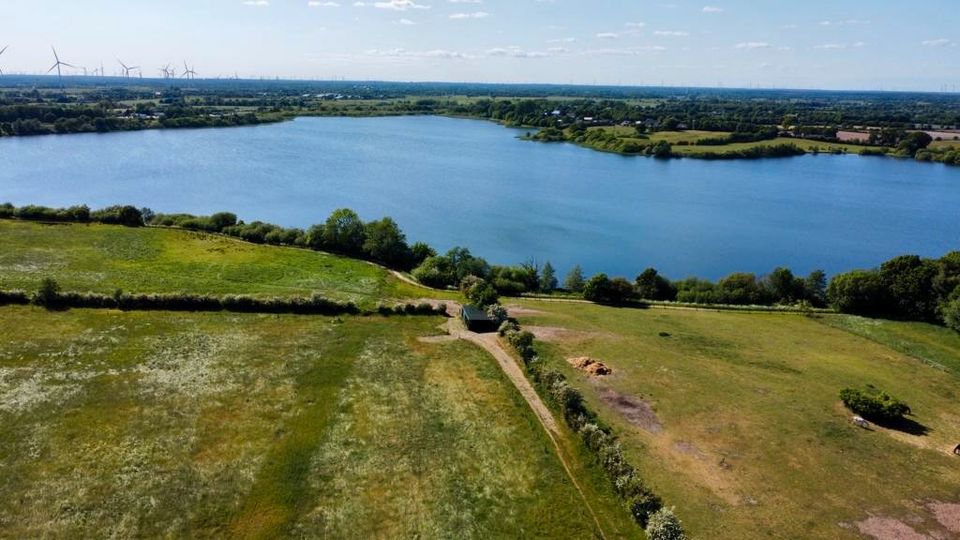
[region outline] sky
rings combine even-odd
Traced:
[[[0,47],[10,44],[0,61],[4,73],[43,73],[53,64],[52,45],[64,61],[90,70],[103,64],[108,75],[120,73],[119,59],[142,68],[145,77],[159,77],[159,68],[171,62],[181,72],[185,61],[202,77],[266,78],[693,86],[951,91],[960,91],[960,16],[956,0],[665,0],[153,0],[0,0]]]

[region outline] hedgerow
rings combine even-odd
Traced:
[[[581,393],[568,382],[563,374],[556,370],[544,366],[543,361],[537,356],[534,346],[534,337],[532,333],[521,330],[516,321],[508,321],[501,326],[500,334],[521,357],[540,394],[561,411],[567,424],[579,435],[584,444],[592,453],[596,462],[604,471],[614,491],[623,502],[635,521],[642,527],[647,527],[649,521],[663,506],[662,500],[646,485],[636,468],[625,459],[621,445],[610,429],[601,426],[595,413],[588,408]]]

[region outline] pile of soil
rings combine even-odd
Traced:
[[[570,365],[575,368],[586,373],[591,376],[604,376],[612,374],[612,369],[601,362],[592,359],[588,357],[580,357],[578,358],[571,358],[567,360]]]

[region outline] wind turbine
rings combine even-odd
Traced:
[[[4,45],[3,49],[0,49],[0,56],[2,56],[5,51],[9,48],[9,45],[5,46]],[[3,72],[1,68],[0,71],[0,75],[3,75]]]
[[[184,61],[184,65],[185,69],[182,75],[181,76],[182,78],[195,79],[197,74],[194,70],[187,65],[186,61]]]
[[[76,68],[73,65],[60,61],[59,57],[54,47],[51,46],[56,62],[48,71],[47,74],[51,73],[55,68],[58,75],[58,81],[61,87],[63,87],[62,81],[62,77],[61,66]]]
[[[134,70],[140,70],[139,66],[128,66],[118,59],[118,63],[122,66],[124,77],[130,78],[130,72]]]

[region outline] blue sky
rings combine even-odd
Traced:
[[[159,67],[171,61],[181,67],[185,59],[203,76],[375,79],[424,81],[531,82],[855,89],[960,89],[960,19],[955,0],[705,0],[370,0],[168,0],[152,2],[125,0],[0,0],[0,20],[7,22],[0,34],[0,46],[11,45],[0,61],[3,72],[38,73],[52,65],[51,44],[57,47],[65,61],[92,69],[103,62],[109,75],[118,71],[117,58],[144,68],[145,75],[157,77]]]

